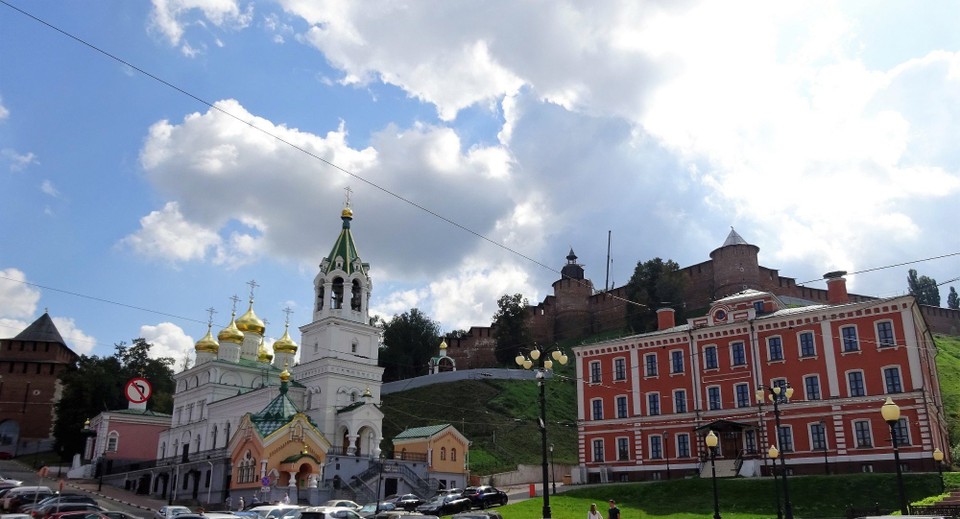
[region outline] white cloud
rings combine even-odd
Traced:
[[[141,325],[139,335],[152,345],[149,356],[153,358],[169,357],[177,360],[175,365],[178,369],[185,356],[192,356],[194,346],[196,341],[178,326],[169,322],[162,322],[155,325]]]
[[[4,106],[2,101],[2,97],[0,97],[0,121],[4,120],[8,118],[10,113],[8,109]]]
[[[0,158],[2,158],[8,162],[11,171],[22,171],[32,164],[39,164],[39,163],[34,153],[30,152],[24,154],[18,153],[16,150],[5,148],[0,150]]]
[[[90,354],[97,345],[97,340],[92,336],[88,335],[78,328],[73,318],[52,316],[51,317],[53,321],[65,342],[69,347],[79,354]]]
[[[41,184],[41,191],[46,194],[50,196],[55,198],[59,197],[60,193],[49,179],[44,179]]]
[[[208,249],[216,248],[222,243],[216,233],[185,220],[176,202],[168,202],[162,210],[152,212],[140,219],[141,229],[123,239],[121,243],[131,248],[137,253],[147,257],[166,259],[175,262],[202,259],[207,256]]]
[[[204,28],[208,27],[205,22],[209,22],[218,28],[224,29],[237,30],[247,27],[253,18],[253,7],[251,3],[244,12],[236,0],[152,0],[153,9],[151,13],[151,28],[155,29],[167,39],[170,44],[174,46],[181,45],[182,52],[189,57],[195,56],[197,50],[188,43],[183,41],[186,25],[194,24]],[[215,44],[220,44],[218,39],[214,37]]]
[[[34,315],[41,295],[40,291],[26,284],[27,279],[24,272],[15,268],[7,268],[0,271],[0,317],[4,318],[27,319]]]

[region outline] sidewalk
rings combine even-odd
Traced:
[[[145,495],[141,495],[108,485],[102,485],[101,490],[97,491],[98,482],[93,480],[70,480],[65,483],[65,488],[72,488],[76,490],[81,490],[101,498],[143,510],[153,512],[166,505],[166,501]]]

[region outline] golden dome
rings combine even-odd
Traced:
[[[295,354],[298,348],[297,344],[293,341],[288,332],[288,324],[285,328],[285,331],[282,337],[273,344],[273,351],[279,353],[288,353]]]
[[[280,374],[279,376],[280,380],[284,383],[288,382],[291,376],[290,372],[285,368]]]
[[[251,298],[249,310],[236,321],[236,325],[239,330],[243,332],[252,332],[262,336],[265,331],[265,325],[263,321],[258,318],[253,309],[253,301]]]
[[[273,360],[273,355],[268,351],[264,343],[262,338],[259,345],[258,354],[258,362],[269,363]]]
[[[444,338],[441,343],[439,347],[442,350],[444,350],[448,348],[448,346]]]
[[[231,317],[231,322],[227,327],[220,331],[217,338],[221,343],[226,342],[236,344],[240,344],[243,342],[244,336],[237,326],[235,319],[235,311]]]
[[[205,353],[217,353],[219,349],[219,344],[213,337],[211,331],[211,325],[208,324],[208,330],[205,336],[198,341],[195,345],[195,351],[198,353],[204,352]]]
[[[353,214],[352,209],[348,208],[350,207],[346,207],[342,210],[341,217],[344,218],[352,218]]]

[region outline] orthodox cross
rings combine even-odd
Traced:
[[[250,300],[252,304],[254,297],[254,292],[255,288],[259,286],[254,279],[246,283],[250,286]]]
[[[291,314],[295,312],[288,306],[283,309],[283,313],[287,314],[286,315],[286,321],[285,323],[288,327],[289,323],[290,315]]]
[[[345,194],[345,207],[349,207],[350,205],[350,201],[351,195],[353,191],[352,190],[349,186],[348,186],[344,188]]]
[[[208,327],[212,327],[213,314],[217,313],[215,309],[211,307],[206,310],[208,314]]]

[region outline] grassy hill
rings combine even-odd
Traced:
[[[384,438],[392,438],[405,428],[446,423],[453,424],[473,442],[470,449],[470,466],[472,474],[490,474],[514,469],[517,464],[540,464],[540,439],[537,421],[539,410],[537,385],[531,381],[507,381],[483,379],[436,385],[383,396]],[[569,365],[557,371],[557,376],[547,381],[547,414],[549,441],[555,445],[554,461],[559,464],[577,464],[576,397],[573,368]],[[960,440],[960,337],[936,336],[935,340],[940,352],[936,359],[952,444]],[[388,452],[392,446],[384,445]]]

